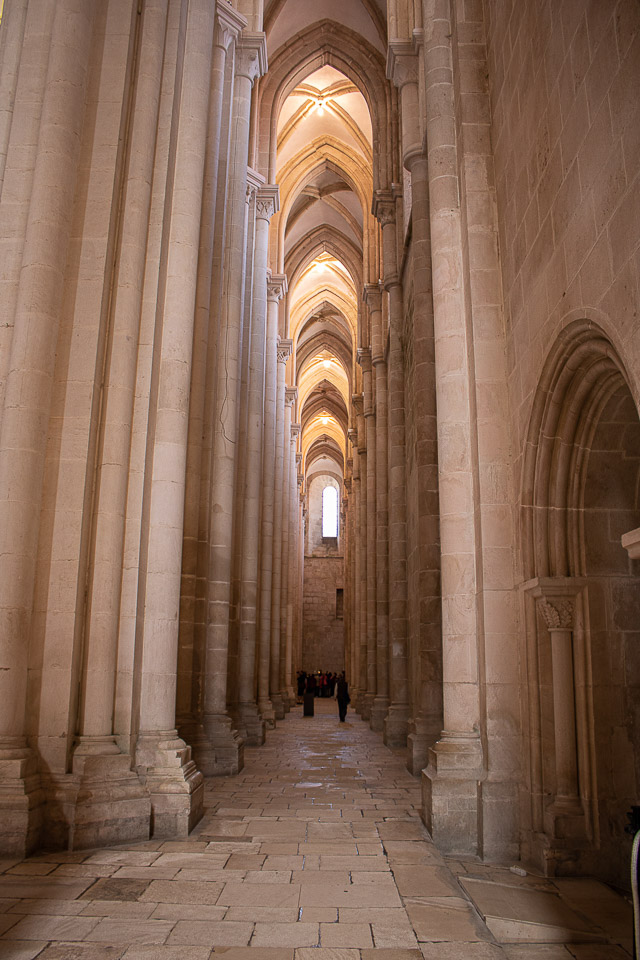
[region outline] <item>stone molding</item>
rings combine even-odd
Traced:
[[[621,540],[622,547],[628,552],[630,559],[640,559],[640,527],[639,527],[622,535]]]
[[[267,278],[267,300],[270,302],[278,303],[288,291],[288,283],[286,274],[273,274]]]
[[[372,204],[372,214],[378,221],[382,228],[391,224],[395,224],[396,216],[396,209],[395,198],[391,192],[377,191]]]
[[[236,77],[245,77],[253,84],[257,78],[264,76],[268,68],[266,33],[261,32],[243,32],[241,36],[236,43],[236,56],[235,73]]]
[[[292,339],[279,339],[277,346],[277,362],[285,364],[292,353],[293,343]]]
[[[363,415],[364,398],[363,394],[352,394],[352,403],[354,407],[357,416]]]
[[[575,597],[584,589],[586,582],[583,578],[567,577],[547,577],[543,578],[535,578],[522,584],[521,588],[525,593],[529,593],[536,601],[546,625],[549,630],[573,630],[575,623]]]
[[[301,432],[301,423],[291,423],[291,442],[296,443],[299,436]]]
[[[257,191],[264,185],[265,181],[264,177],[251,167],[247,167],[247,178],[246,199],[248,203],[257,195]]]
[[[216,0],[216,6],[214,36],[214,45],[222,48],[226,51],[234,40],[236,40],[241,33],[246,28],[248,20],[227,3],[226,0]]]

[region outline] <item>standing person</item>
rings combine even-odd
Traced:
[[[348,704],[350,703],[350,698],[348,688],[348,684],[345,677],[345,673],[342,672],[336,684],[336,697],[338,704],[340,722],[345,722]]]

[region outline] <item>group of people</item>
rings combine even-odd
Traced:
[[[335,688],[338,678],[338,674],[331,672],[325,672],[318,670],[317,672],[308,674],[302,670],[297,673],[297,691],[300,702],[305,692],[313,692],[315,697],[333,697],[335,692]]]
[[[339,675],[332,672],[325,672],[318,670],[315,674],[300,670],[297,674],[297,691],[298,703],[302,703],[305,695],[324,698],[336,698],[338,705],[340,722],[345,722],[347,709],[350,699],[346,677],[344,671]],[[310,714],[314,713],[311,707]]]

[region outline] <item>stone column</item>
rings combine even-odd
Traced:
[[[293,469],[291,449],[291,437],[292,423],[297,395],[297,387],[286,387],[285,392],[285,402],[283,448],[283,479],[282,506],[281,591],[280,614],[280,652],[279,681],[282,700],[285,713],[289,711],[290,705],[286,690],[286,669],[287,641],[289,618],[289,585],[291,506],[291,484]]]
[[[364,416],[364,403],[362,394],[357,394],[352,397],[356,420],[359,480],[358,537],[359,563],[359,594],[360,626],[358,640],[358,695],[356,707],[363,719],[369,720],[372,697],[367,698],[368,690],[368,650],[367,646],[368,630],[367,577],[368,567],[367,544],[367,487],[368,465]]]
[[[584,812],[580,796],[576,707],[576,685],[575,681],[573,635],[576,623],[576,598],[584,590],[585,582],[577,578],[539,578],[525,583],[523,589],[534,598],[543,622],[549,632],[551,652],[553,715],[553,732],[555,752],[555,794],[552,805],[545,811],[547,830],[553,840],[561,842],[570,836],[575,841],[586,834]]]
[[[267,726],[274,727],[275,717],[269,694],[272,584],[273,563],[275,458],[277,374],[278,305],[287,290],[286,275],[272,275],[267,282],[267,320],[265,368],[264,421],[264,438],[262,468],[262,511],[260,569],[259,659],[258,670],[258,709]]]
[[[299,510],[297,445],[301,430],[300,423],[293,423],[291,427],[290,448],[289,459],[290,463],[289,504],[288,509],[289,517],[287,579],[287,613],[284,691],[289,708],[296,703],[296,692],[293,687],[292,680],[293,658],[293,641],[297,592],[296,586],[297,580],[298,551],[297,546],[297,518]]]
[[[474,407],[475,398],[472,333],[469,328],[462,257],[463,244],[456,145],[456,130],[450,19],[432,20],[425,43],[425,101],[426,105],[433,290],[436,393],[438,421],[438,446],[441,564],[443,672],[443,729],[440,739],[429,752],[429,764],[423,776],[424,816],[435,841],[447,852],[478,853],[480,839],[480,785],[486,774],[481,731],[478,600],[482,587],[478,580],[478,550],[475,509],[478,449]]]
[[[114,282],[110,362],[104,389],[102,443],[96,481],[94,509],[95,520],[93,556],[87,594],[82,693],[78,713],[78,740],[74,750],[72,770],[80,783],[90,780],[90,789],[78,787],[73,836],[74,844],[93,846],[126,838],[149,838],[149,795],[144,796],[129,754],[120,752],[114,734],[114,705],[126,509],[142,295],[160,95],[166,25],[166,2],[160,0],[147,5],[140,42],[140,67],[135,92],[128,167],[126,174],[126,202],[121,226],[120,255]]]
[[[263,462],[264,391],[265,383],[266,318],[268,234],[270,219],[279,207],[277,186],[262,186],[256,192],[256,218],[253,275],[253,303],[249,367],[247,442],[247,472],[243,490],[244,506],[242,523],[240,609],[238,733],[250,744],[264,743],[264,720],[259,716],[255,686],[257,641],[258,593],[258,573],[262,476],[256,465]]]
[[[357,431],[354,427],[348,430],[348,438],[352,448],[352,487],[353,491],[351,539],[353,552],[352,571],[352,631],[351,640],[350,687],[354,708],[359,710],[360,701],[362,694],[360,686],[360,647],[361,613],[361,541],[358,528],[360,521],[360,461],[357,446]]]
[[[372,709],[377,690],[376,643],[377,638],[376,617],[376,443],[375,402],[373,394],[371,352],[369,348],[359,348],[357,358],[362,370],[363,382],[363,412],[367,454],[366,531],[367,572],[366,579],[367,630],[366,635],[367,659],[367,688],[365,698],[367,716],[373,729],[382,730],[383,717],[378,714],[374,719]]]
[[[404,362],[401,335],[403,316],[402,289],[397,270],[397,256],[395,200],[392,194],[378,194],[374,201],[375,214],[382,227],[383,249],[384,289],[389,295],[389,349],[387,369],[388,397],[388,430],[389,610],[389,709],[384,725],[385,742],[394,746],[406,745],[409,708],[408,674],[407,605],[405,426],[404,397]]]
[[[363,293],[371,316],[371,350],[375,381],[375,427],[376,497],[376,596],[377,692],[372,711],[372,729],[383,730],[389,707],[389,574],[388,551],[388,407],[387,368],[384,352],[381,290],[379,284],[366,284]]]
[[[281,636],[282,526],[285,419],[285,380],[286,364],[291,353],[293,344],[291,340],[281,339],[278,344],[277,353],[278,368],[277,373],[275,456],[274,501],[273,544],[271,619],[270,695],[276,721],[283,718],[285,713],[280,683]]]
[[[218,338],[217,380],[214,406],[209,559],[208,609],[204,689],[204,725],[206,740],[198,746],[197,758],[201,768],[207,775],[235,773],[243,766],[243,742],[232,729],[231,720],[227,712],[227,676],[229,645],[229,621],[234,531],[233,526],[239,419],[239,386],[241,381],[242,327],[244,313],[246,201],[248,152],[252,85],[256,78],[266,73],[266,43],[264,33],[244,33],[237,43],[232,118],[233,132],[227,191],[227,228],[223,290]]]
[[[188,8],[180,102],[181,118],[176,137],[173,190],[166,229],[166,268],[158,301],[162,324],[155,378],[157,386],[153,421],[149,424],[153,439],[152,466],[147,505],[148,526],[141,635],[142,651],[139,726],[136,756],[137,770],[143,776],[152,801],[154,835],[186,835],[202,815],[204,786],[202,774],[197,771],[189,749],[175,731],[176,675],[189,404],[199,249],[213,45],[215,9],[207,0],[199,0]],[[191,90],[207,91],[206,95],[194,97]]]
[[[26,740],[26,719],[28,658],[47,436],[66,261],[82,131],[95,7],[73,0],[61,0],[55,6],[47,74],[23,250],[0,431],[0,657],[0,759],[4,781],[0,821],[0,840],[4,854],[25,855],[37,842],[42,800],[34,760]]]

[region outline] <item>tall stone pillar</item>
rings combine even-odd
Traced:
[[[270,219],[278,208],[278,186],[264,186],[257,189],[253,276],[253,304],[249,358],[248,409],[246,460],[248,467],[242,493],[244,501],[241,555],[239,662],[239,697],[237,721],[239,734],[250,744],[264,743],[264,721],[259,714],[256,693],[257,619],[258,615],[258,569],[260,540],[261,472],[256,465],[263,461],[263,437],[266,335],[268,234]]]
[[[259,638],[258,689],[258,710],[268,727],[274,727],[275,717],[269,693],[270,656],[271,650],[271,613],[273,562],[276,435],[276,410],[278,366],[278,304],[287,291],[286,275],[272,275],[267,281],[267,322],[265,364],[264,425],[264,438],[262,468],[262,501]]]
[[[372,712],[372,729],[384,730],[389,706],[389,586],[388,539],[388,408],[387,367],[384,352],[382,327],[383,323],[381,290],[379,284],[366,284],[363,293],[371,316],[371,351],[375,382],[375,452],[376,474],[376,600],[377,690]]]
[[[367,620],[366,645],[367,649],[367,689],[365,697],[367,716],[373,729],[382,730],[383,716],[372,716],[372,709],[377,690],[376,641],[376,508],[376,439],[375,406],[372,377],[371,352],[369,348],[359,348],[357,358],[362,370],[363,382],[363,412],[367,454],[366,553],[367,557],[366,594]]]
[[[243,765],[243,741],[233,730],[227,710],[227,676],[229,649],[229,625],[234,531],[233,527],[238,438],[245,281],[247,169],[252,85],[256,78],[266,73],[266,42],[264,33],[245,33],[237,43],[232,116],[233,135],[229,167],[227,198],[227,227],[223,292],[218,338],[217,384],[214,404],[209,553],[208,609],[204,691],[204,725],[206,740],[198,747],[197,758],[202,770],[208,775],[236,773]]]
[[[281,591],[280,614],[280,653],[279,680],[281,697],[285,713],[290,710],[290,704],[286,689],[287,641],[290,617],[290,580],[289,576],[290,558],[291,504],[291,485],[294,468],[291,449],[292,423],[297,395],[297,387],[286,387],[285,392],[285,404],[283,450],[283,479],[282,506]]]
[[[296,617],[297,592],[298,550],[298,518],[299,510],[297,445],[301,430],[300,423],[293,423],[291,427],[290,450],[289,513],[288,552],[287,575],[287,617],[285,659],[285,676],[284,689],[289,708],[296,703],[296,692],[293,687],[292,675],[294,651],[293,642]]]
[[[352,629],[351,644],[350,681],[354,708],[359,710],[362,693],[361,687],[360,666],[361,603],[361,543],[359,534],[361,489],[360,472],[360,461],[357,444],[357,431],[354,427],[348,430],[348,438],[352,448],[352,488],[353,494],[352,511],[351,541],[353,554],[352,569]]]
[[[435,841],[447,852],[477,854],[479,847],[481,785],[486,773],[481,736],[478,600],[482,587],[478,581],[477,544],[474,485],[477,474],[477,438],[474,413],[473,346],[465,298],[461,212],[456,149],[456,130],[450,19],[432,20],[425,43],[425,81],[433,290],[440,514],[443,672],[443,729],[440,739],[429,752],[429,764],[423,776],[424,816]]]
[[[417,522],[422,533],[416,554],[417,574],[424,590],[421,594],[421,605],[429,612],[439,605],[439,570],[434,549],[437,539],[438,493],[434,475],[437,469],[436,444],[436,426],[433,360],[433,303],[431,277],[428,164],[422,145],[418,84],[419,64],[413,41],[394,41],[390,42],[386,73],[400,92],[403,167],[410,173],[411,236],[413,271],[411,336],[413,349],[416,450],[418,482]],[[442,643],[439,614],[421,612],[418,631],[409,650],[413,694],[410,698],[412,709],[409,725],[407,766],[418,776],[427,763],[428,749],[438,738],[442,725],[440,653]],[[423,531],[433,531],[430,543]]]
[[[402,746],[406,743],[409,710],[407,629],[406,493],[405,457],[404,364],[401,336],[403,317],[402,289],[397,270],[397,254],[395,202],[393,195],[380,193],[374,200],[374,212],[382,227],[384,269],[383,286],[389,297],[389,346],[387,370],[388,396],[388,424],[389,614],[389,709],[384,725],[385,740],[389,745]]]
[[[38,136],[38,145],[24,238],[0,432],[0,657],[0,757],[4,782],[0,805],[0,841],[4,853],[22,856],[36,845],[40,819],[41,796],[34,758],[26,740],[28,658],[47,436],[66,261],[84,115],[93,22],[96,8],[74,0],[61,0],[55,5],[46,81]]]
[[[285,712],[280,683],[280,663],[282,652],[281,620],[282,554],[283,492],[285,417],[285,382],[286,364],[292,350],[292,341],[287,339],[279,339],[277,353],[278,368],[277,373],[275,456],[273,543],[271,618],[270,694],[271,701],[276,719],[283,719]]]
[[[367,698],[368,690],[368,615],[367,576],[368,568],[367,545],[367,488],[368,463],[364,414],[364,402],[362,394],[355,394],[352,398],[357,425],[356,429],[357,437],[359,486],[358,532],[359,570],[359,608],[360,614],[359,635],[357,639],[358,649],[358,697],[356,701],[356,707],[364,720],[369,720],[372,697]]]

